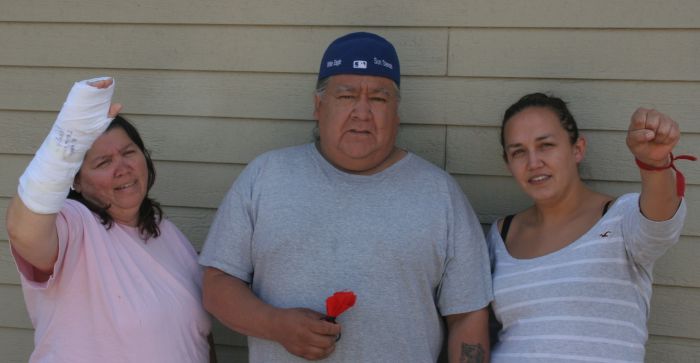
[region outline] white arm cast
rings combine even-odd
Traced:
[[[112,119],[108,118],[108,114],[114,89],[114,81],[108,88],[98,89],[88,83],[110,78],[103,77],[76,82],[70,92],[49,134],[36,153],[33,159],[19,180],[18,194],[24,204],[32,211],[39,214],[50,214],[57,213],[62,207],[74,178],[80,167],[86,152],[97,138],[105,131]]]

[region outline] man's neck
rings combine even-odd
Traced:
[[[324,159],[337,169],[350,174],[363,175],[372,175],[380,172],[386,169],[400,160],[407,154],[407,151],[394,146],[387,156],[380,162],[368,168],[364,169],[359,168],[357,169],[351,169],[345,168],[335,163],[324,154],[319,142],[316,142],[315,145],[320,154],[324,157]]]

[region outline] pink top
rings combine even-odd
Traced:
[[[160,225],[161,236],[145,243],[140,237],[137,228],[115,224],[108,230],[100,223],[98,217],[77,201],[67,200],[57,219],[59,253],[52,276],[45,282],[35,282],[33,267],[13,251],[21,278],[24,296],[30,318],[35,328],[35,348],[29,362],[150,362],[207,362],[209,354],[207,338],[211,327],[209,318],[201,303],[201,271],[196,261],[196,253],[184,235],[169,221],[163,220]]]

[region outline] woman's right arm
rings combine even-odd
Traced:
[[[56,223],[57,214],[62,207],[74,178],[79,169],[85,154],[92,144],[104,131],[122,107],[118,104],[110,105],[114,88],[112,78],[100,78],[76,83],[71,90],[51,130],[25,171],[19,179],[18,194],[11,202],[7,210],[6,222],[9,238],[13,249],[23,259],[48,277],[52,273],[58,254],[59,241]]]
[[[626,142],[630,151],[636,159],[648,168],[654,168],[658,170],[647,170],[640,165],[640,169],[642,189],[640,197],[640,209],[644,216],[654,221],[664,221],[673,217],[680,205],[682,196],[677,189],[676,178],[674,170],[670,168],[673,162],[671,153],[679,141],[681,134],[678,124],[668,116],[655,110],[640,108],[634,112],[631,118]]]
[[[39,214],[32,211],[26,206],[18,196],[15,196],[8,207],[6,219],[7,230],[12,246],[16,253],[42,273],[49,275],[51,274],[58,255],[58,237],[56,225],[57,214]]]

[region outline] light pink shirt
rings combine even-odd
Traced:
[[[32,266],[13,251],[20,272],[24,296],[29,314],[35,329],[35,348],[29,362],[90,362],[150,362],[187,363],[208,361],[209,349],[207,338],[211,328],[209,318],[201,304],[201,271],[196,261],[196,253],[184,235],[169,221],[163,220],[160,226],[161,235],[144,243],[136,228],[115,224],[108,230],[100,223],[98,217],[77,201],[68,200],[58,215],[59,254],[52,277],[46,282],[35,282]]]

